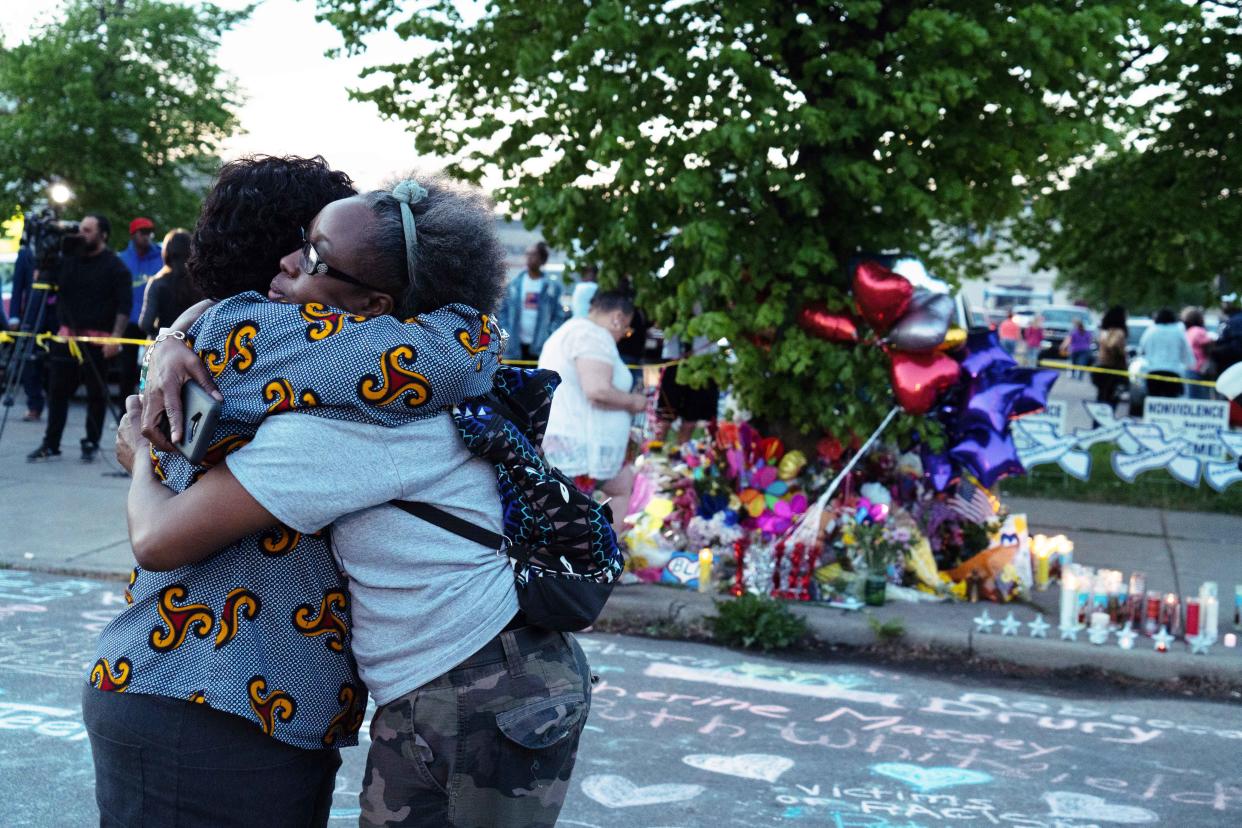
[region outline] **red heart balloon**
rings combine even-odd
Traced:
[[[895,351],[890,354],[891,360],[891,380],[897,401],[907,413],[921,415],[930,410],[938,394],[954,385],[958,380],[961,369],[959,363],[950,357],[938,352],[915,353]]]
[[[855,300],[861,314],[878,333],[883,334],[903,315],[909,306],[913,295],[913,286],[906,278],[873,261],[863,261],[854,270],[853,288]]]
[[[847,315],[830,313],[822,303],[815,303],[801,309],[797,321],[799,326],[810,335],[832,342],[845,344],[856,343],[858,339],[857,327],[853,319]]]

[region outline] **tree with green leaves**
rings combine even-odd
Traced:
[[[321,17],[339,28],[347,51],[364,51],[369,34],[389,27],[413,44],[420,55],[408,63],[371,66],[367,88],[353,94],[410,125],[421,151],[454,158],[453,171],[474,178],[491,166],[509,183],[497,195],[559,247],[579,246],[584,260],[600,263],[604,280],[629,276],[641,302],[668,331],[729,341],[731,355],[696,357],[681,375],[711,376],[730,385],[753,413],[809,431],[863,433],[873,428],[891,404],[885,357],[877,346],[843,347],[812,338],[794,325],[798,309],[817,300],[843,311],[850,307],[848,264],[862,252],[916,251],[950,279],[977,262],[982,251],[936,231],[996,224],[1020,211],[1029,191],[1108,136],[1108,123],[1129,116],[1121,101],[1135,82],[1135,60],[1186,7],[1177,0],[1144,2],[845,0],[838,2],[668,2],[664,0],[495,0],[478,19],[464,19],[452,0],[422,3],[411,10],[395,0],[318,0]]]
[[[235,129],[236,90],[214,62],[222,33],[249,15],[249,9],[229,12],[207,2],[188,5],[160,0],[67,0],[56,21],[36,29],[26,41],[0,54],[0,214],[7,215],[47,202],[47,185],[61,180],[75,193],[70,215],[99,211],[118,218],[149,215],[162,227],[192,224],[210,174],[216,164],[215,146]]]
[[[1167,55],[1146,74],[1156,96],[1147,102],[1144,121],[1132,125],[1115,149],[1078,170],[1059,188],[1036,200],[1028,220],[1020,226],[1020,237],[1041,253],[1041,265],[1057,269],[1061,281],[1097,307],[1119,303],[1145,312],[1164,306],[1213,303],[1220,291],[1242,289],[1242,245],[1238,242],[1242,218],[1242,152],[1238,151],[1242,116],[1242,4],[1234,2],[1198,3],[1201,14],[1189,18],[1162,39]]]

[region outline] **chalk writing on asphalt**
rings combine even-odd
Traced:
[[[0,601],[42,604],[52,601],[86,595],[99,589],[99,583],[83,580],[60,579],[36,581],[32,574],[13,570],[0,570]]]
[[[1160,701],[1125,703],[1104,696],[1072,698],[946,682],[842,663],[790,663],[688,645],[589,635],[579,638],[601,680],[596,686],[562,823],[570,828],[602,828],[606,826],[747,828],[783,824],[845,828],[923,828],[963,824],[1057,828],[1115,825],[1242,825],[1242,770],[1228,760],[1242,736],[1238,718]],[[4,572],[0,574],[0,777],[23,767],[63,780],[68,795],[89,802],[91,763],[77,702],[99,630],[125,605],[117,586]],[[360,747],[346,750],[333,802],[332,825],[356,824],[367,741],[365,724]],[[90,823],[89,804],[63,824]],[[14,824],[34,824],[18,810]],[[1213,757],[1211,761],[1185,761],[1187,756]]]
[[[80,741],[87,738],[86,730],[80,719],[80,709],[11,702],[0,702],[0,731],[26,731],[37,735],[70,741]]]

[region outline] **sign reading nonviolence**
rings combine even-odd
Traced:
[[[1229,402],[1222,401],[1151,397],[1144,400],[1143,422],[1160,426],[1166,440],[1183,439],[1190,443],[1189,450],[1183,452],[1204,460],[1221,461],[1227,457],[1226,448],[1220,439],[1220,432],[1228,430]]]

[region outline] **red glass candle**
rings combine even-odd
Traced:
[[[1160,620],[1161,598],[1159,592],[1148,592],[1146,598],[1146,608],[1142,630],[1143,634],[1150,636],[1154,636],[1159,628]]]
[[[1199,635],[1200,617],[1200,600],[1197,598],[1188,598],[1186,602],[1186,616],[1185,633],[1187,637]]]

